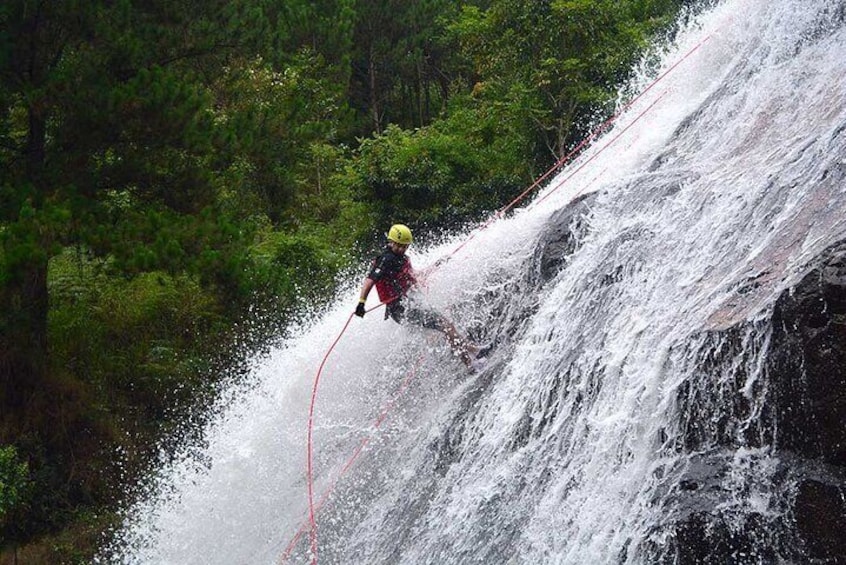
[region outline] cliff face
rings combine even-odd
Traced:
[[[774,390],[772,401],[778,427],[775,437],[776,451],[794,454],[797,460],[796,484],[791,510],[796,535],[807,557],[833,563],[846,563],[846,508],[844,504],[846,469],[846,241],[832,247],[816,261],[817,265],[798,285],[782,294],[777,301],[772,319],[773,338],[766,362]]]
[[[679,449],[688,455],[688,463],[665,488],[672,494],[665,499],[668,521],[655,530],[671,534],[670,547],[656,552],[662,562],[698,563],[757,562],[789,558],[804,562],[846,563],[846,487],[846,299],[846,241],[831,247],[813,261],[811,269],[797,285],[782,292],[774,305],[771,318],[709,335],[713,348],[701,356],[702,383],[688,383],[678,394],[684,431]],[[741,460],[745,466],[762,468],[768,481],[743,487],[761,493],[761,505],[740,510],[730,503],[734,484],[732,470]],[[754,325],[759,330],[768,324],[770,334],[760,351],[746,338]],[[765,399],[762,410],[752,414],[748,400],[749,386],[758,388]],[[749,380],[748,364],[737,360],[755,357],[762,363],[761,382]]]
[[[681,462],[656,472],[656,480],[662,483],[653,502],[660,511],[647,552],[651,560],[663,563],[751,563],[787,558],[814,563],[846,563],[846,385],[846,242],[839,242],[814,259],[802,281],[779,294],[768,319],[750,321],[722,330],[711,330],[679,348],[689,348],[698,369],[678,390],[679,425],[672,442]],[[530,278],[542,286],[566,266],[568,257],[578,250],[594,196],[577,200],[551,217],[544,240],[539,243]],[[742,491],[759,493],[759,506],[732,504],[737,488],[736,466],[754,467],[765,480],[740,486]],[[765,399],[756,409],[753,396]]]
[[[846,241],[831,248],[817,260],[818,265],[795,287],[783,293],[777,301],[773,317],[773,341],[768,357],[768,368],[776,388],[774,402],[780,424],[775,444],[779,449],[793,452],[800,456],[843,468],[846,464],[846,362]]]

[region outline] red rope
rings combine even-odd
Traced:
[[[580,165],[570,174],[540,199],[534,202],[533,205],[538,205],[562,187],[568,181],[613,144],[629,129],[642,118],[645,114],[650,111],[666,93],[666,91],[661,94],[629,124],[586,161]],[[525,191],[513,202],[490,217],[485,223],[462,242],[459,246],[442,258],[435,262],[431,268],[424,270],[422,277],[427,278],[435,268],[437,268],[456,254],[479,234],[527,194]],[[574,197],[577,196],[597,180],[595,177],[591,182],[580,190]]]
[[[628,125],[624,128],[606,144],[559,183],[551,190],[541,198],[534,202],[533,205],[536,206],[545,200],[563,186],[569,180],[584,168],[621,137],[629,129],[634,125],[657,104],[666,93],[666,91],[661,94]],[[580,194],[590,185],[585,185],[574,197]]]
[[[308,415],[307,436],[307,475],[308,491],[309,513],[309,520],[311,527],[311,541],[312,563],[317,563],[317,533],[313,492],[313,422],[314,410],[319,382],[324,367],[328,358],[347,329],[355,313],[351,313],[348,318],[343,328],[327,351],[320,365],[313,383],[311,398]]]
[[[341,478],[346,475],[371,440],[371,436],[365,436],[356,448],[351,456],[346,462],[337,476],[328,487],[324,489],[316,505],[311,505],[311,484],[309,485],[310,499],[309,516],[303,522],[289,543],[279,561],[282,564],[288,560],[294,548],[306,529],[310,525],[312,533],[312,555],[315,556],[316,532],[316,523],[313,516],[327,501]],[[408,387],[410,383],[416,375],[425,355],[421,354],[415,362],[413,367],[389,401],[383,408],[373,425],[374,430],[378,430],[386,419],[396,402]],[[380,308],[381,304],[368,311]],[[312,438],[309,434],[309,443]]]

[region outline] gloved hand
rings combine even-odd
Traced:
[[[363,318],[366,312],[365,307],[365,303],[361,302],[359,302],[356,308],[355,313],[356,316]]]

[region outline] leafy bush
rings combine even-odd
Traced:
[[[369,191],[369,197],[377,208],[380,224],[401,220],[412,225],[427,225],[435,227],[460,221],[480,212],[498,209],[530,179],[528,162],[524,158],[527,153],[527,139],[512,128],[507,116],[475,104],[467,98],[462,106],[457,100],[450,115],[435,124],[414,130],[404,130],[396,126],[389,126],[383,134],[362,142],[351,164],[350,173],[363,191]]]
[[[13,532],[14,524],[11,518],[17,509],[26,505],[30,496],[31,484],[29,477],[28,465],[19,459],[16,449],[12,446],[0,446],[0,546],[4,545],[5,541],[14,538],[18,532]]]

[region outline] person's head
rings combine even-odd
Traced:
[[[405,251],[412,242],[412,234],[410,229],[406,226],[402,224],[393,224],[387,233],[388,245],[395,253],[401,254],[405,252]]]

